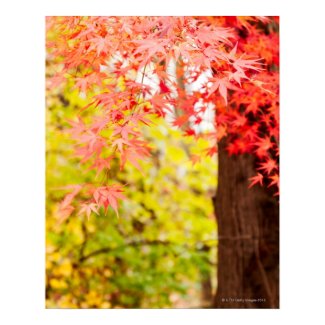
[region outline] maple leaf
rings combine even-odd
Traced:
[[[218,125],[217,128],[216,132],[217,134],[217,140],[219,141],[224,137],[227,135],[227,127],[224,125]]]
[[[210,147],[205,150],[207,155],[211,157],[218,152],[217,146],[216,145],[211,147]]]
[[[211,59],[206,55],[205,56],[204,52],[194,52],[191,56],[191,60],[195,66],[200,67],[205,67],[209,69],[211,68],[211,62],[210,64]]]
[[[233,141],[227,146],[227,150],[230,155],[234,154],[238,154],[246,152],[248,149],[247,143],[242,139],[244,138],[238,138]]]
[[[259,183],[257,184],[263,185],[263,175],[261,173],[257,173],[257,175],[250,178],[248,179],[252,182],[251,183],[249,186],[249,188],[250,188],[256,184]]]
[[[187,122],[188,122],[188,120],[189,116],[185,114],[185,115],[180,116],[175,118],[176,119],[172,122],[173,126],[181,127],[182,126]]]
[[[261,60],[260,58],[256,59],[243,59],[244,54],[243,54],[238,58],[236,58],[236,53],[237,51],[238,41],[235,46],[232,50],[228,55],[227,58],[231,61],[233,62],[233,67],[240,73],[235,77],[237,78],[241,75],[246,77],[247,78],[244,72],[244,70],[248,70],[249,69],[257,71],[259,71],[263,70],[261,66]]]
[[[238,70],[232,73],[228,73],[228,77],[230,81],[231,80],[234,79],[240,86],[241,88],[241,80],[244,79],[249,79],[243,71]]]
[[[202,157],[198,155],[192,154],[191,157],[192,166],[196,165],[195,164],[200,162]]]
[[[274,144],[271,140],[270,137],[267,137],[263,138],[258,138],[258,141],[253,144],[255,144],[257,148],[255,151],[258,157],[268,156],[267,155],[267,151],[272,148],[273,148]]]
[[[89,83],[86,77],[82,77],[78,78],[75,78],[76,82],[74,88],[80,89],[78,90],[81,91],[81,92],[86,93],[86,92],[89,88]]]
[[[157,93],[149,99],[150,102],[153,108],[155,108],[155,110],[160,111],[163,113],[166,111],[172,112],[172,109],[170,108],[171,100],[167,99],[164,94],[159,94]]]
[[[95,85],[96,85],[100,86],[102,82],[105,78],[105,74],[101,73],[89,73],[81,77],[75,77],[75,84],[73,88],[74,89],[76,88],[85,93],[86,93],[86,91],[90,89]]]
[[[122,60],[121,62],[116,63],[113,68],[112,71],[116,76],[118,79],[118,77],[126,75],[127,72],[131,70],[131,66],[130,65],[122,66],[125,64]]]
[[[112,143],[112,147],[116,146],[122,155],[124,152],[123,145],[129,145],[130,143],[130,142],[122,138],[119,138],[115,140]]]
[[[190,44],[187,42],[179,42],[178,44],[173,46],[173,48],[174,58],[176,62],[178,61],[180,57],[181,57],[186,60],[190,60],[191,58],[191,51],[194,51],[195,49],[192,44]]]
[[[229,82],[228,82],[224,80],[220,80],[219,83],[219,90],[220,94],[224,99],[227,106],[227,85],[229,85]]]
[[[143,158],[143,156],[140,151],[133,148],[129,148],[125,150],[121,159],[121,163],[120,168],[123,169],[126,162],[128,161],[139,170],[142,175],[142,170],[139,164],[139,160],[140,162]]]
[[[160,80],[159,84],[160,92],[161,94],[170,93],[171,91],[167,85],[161,80]]]
[[[267,161],[260,163],[260,166],[262,166],[257,169],[260,170],[264,171],[269,175],[273,170],[277,168],[277,163],[272,159],[268,158]]]
[[[94,154],[99,155],[104,147],[106,146],[106,142],[105,138],[91,131],[87,131],[87,133],[85,133],[77,137],[75,137],[79,144],[86,144],[76,149],[76,155],[82,157],[82,158],[81,162],[85,162],[89,160]]]
[[[66,77],[63,75],[59,73],[57,73],[48,80],[48,84],[49,88],[56,88],[66,81]]]
[[[76,185],[69,187],[73,189],[73,191],[72,192],[67,194],[64,198],[60,205],[60,207],[64,208],[70,205],[75,196],[81,191],[82,187],[81,185]]]
[[[252,98],[250,102],[246,107],[246,111],[245,109],[246,114],[247,114],[251,112],[253,115],[257,115],[257,113],[262,112],[262,111],[259,106],[259,103],[254,99],[256,98]]]
[[[101,116],[99,117],[95,117],[93,118],[94,122],[90,125],[89,126],[89,130],[94,133],[98,133],[102,130],[107,127],[110,120],[109,117]]]
[[[247,122],[247,118],[243,115],[242,115],[236,111],[233,115],[235,118],[232,122],[231,120],[231,125],[235,127],[239,127],[244,126]]]
[[[125,149],[123,153],[121,155],[121,160],[120,169],[124,168],[126,162],[128,161],[133,165],[142,173],[142,171],[138,161],[142,160],[147,156],[149,156],[149,148],[146,142],[135,138],[129,140],[129,147]]]
[[[69,205],[62,207],[60,206],[58,211],[59,219],[59,224],[60,224],[66,220],[72,213],[75,209],[73,206]]]
[[[229,115],[227,114],[222,113],[224,112],[219,112],[216,116],[216,121],[217,125],[227,125],[229,120]]]
[[[145,65],[148,60],[157,53],[166,54],[166,50],[165,48],[168,43],[169,43],[169,39],[153,39],[148,38],[143,40],[136,40],[131,42],[138,44],[139,44],[137,48],[134,53],[134,54],[138,54],[143,52],[147,52],[147,56],[142,65]]]
[[[92,130],[87,130],[81,134],[78,134],[78,135],[74,137],[80,144],[86,143],[88,147],[92,150],[101,142],[104,141],[104,138],[100,136],[97,132],[93,132]]]
[[[279,175],[277,174],[273,174],[275,175],[272,175],[268,177],[271,181],[269,185],[267,186],[269,187],[273,186],[273,185],[278,187],[279,189]]]
[[[89,219],[92,211],[93,212],[99,215],[98,211],[98,207],[97,204],[93,203],[85,203],[81,204],[81,207],[79,211],[78,215],[84,214],[85,213],[89,221]]]
[[[241,90],[239,88],[229,82],[228,78],[221,78],[223,79],[217,78],[212,78],[209,80],[213,82],[213,83],[209,90],[207,97],[208,98],[210,97],[212,93],[219,89],[219,92],[222,97],[227,105],[228,104],[227,99],[227,89],[237,90]]]
[[[185,130],[184,133],[185,136],[195,136],[196,134],[195,130],[194,130],[190,128],[189,128]]]
[[[97,54],[97,56],[101,55],[102,53],[107,54],[109,51],[110,49],[112,52],[112,43],[110,40],[110,38],[108,34],[106,37],[100,37],[102,36],[92,38],[87,40],[87,42],[91,43],[91,45],[89,48],[89,50],[96,50]]]
[[[152,121],[145,117],[147,115],[144,113],[137,113],[133,112],[130,116],[126,117],[125,120],[127,122],[134,122],[132,123],[137,124],[138,121],[140,121],[144,124],[148,126],[155,124]]]
[[[114,132],[113,130],[112,136],[116,136],[117,134],[121,134],[122,138],[124,139],[128,139],[128,135],[131,134],[135,136],[139,136],[141,134],[138,132],[134,131],[134,127],[130,125],[126,124],[127,125],[116,125],[114,128]]]
[[[277,95],[275,93],[270,90],[267,90],[269,89],[263,87],[264,84],[268,84],[268,83],[258,80],[251,80],[251,82],[259,88],[266,92],[267,92],[273,95]]]
[[[99,158],[101,157],[96,158],[92,166],[89,167],[89,169],[93,169],[96,170],[96,175],[95,177],[97,178],[101,171],[105,168],[110,169],[110,164],[111,160],[115,157],[112,155],[106,158]]]
[[[76,122],[71,120],[67,120],[71,127],[70,132],[73,136],[77,137],[86,130],[86,126],[80,117],[78,115],[78,121]]]
[[[107,209],[108,206],[111,206],[119,218],[118,209],[118,205],[117,200],[120,199],[125,199],[125,197],[122,192],[123,192],[123,189],[121,185],[115,184],[113,184],[109,186],[103,186],[98,188],[94,191],[93,196],[95,201],[98,206],[103,206]]]
[[[127,80],[126,82],[125,80],[125,86],[132,91],[139,92],[141,92],[145,94],[150,94],[151,92],[152,87],[149,85],[143,83],[139,83],[135,81],[131,80]]]
[[[234,36],[232,29],[229,28],[217,27],[202,26],[197,32],[196,35],[197,39],[200,44],[204,45],[204,43],[212,44],[221,43],[225,43],[229,45],[231,45],[230,38],[233,38]]]
[[[248,70],[249,69],[257,71],[259,71],[263,70],[262,65],[263,64],[259,61],[262,59],[243,59],[240,57],[234,61],[233,66],[236,70],[242,72],[240,73],[244,73],[244,70]]]
[[[59,223],[61,223],[68,218],[75,209],[71,204],[76,195],[81,191],[82,187],[81,185],[75,185],[71,186],[65,187],[73,190],[72,192],[67,194],[61,202],[59,206],[58,213],[59,219]]]

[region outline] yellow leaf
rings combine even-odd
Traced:
[[[57,279],[54,278],[50,280],[50,284],[52,288],[57,289],[63,289],[67,288],[67,284],[64,280],[60,279],[61,280]]]

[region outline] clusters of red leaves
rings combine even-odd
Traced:
[[[55,87],[68,78],[80,92],[92,94],[92,100],[85,109],[96,108],[97,114],[87,125],[79,116],[78,121],[71,121],[71,133],[78,144],[77,151],[82,163],[88,163],[99,173],[104,170],[109,170],[111,159],[119,159],[121,169],[128,161],[140,170],[139,161],[150,154],[150,148],[141,136],[139,125],[144,124],[150,126],[152,114],[164,117],[167,113],[174,115],[173,125],[182,128],[185,135],[209,138],[212,142],[205,154],[212,155],[217,152],[217,142],[227,137],[229,154],[253,153],[258,159],[257,175],[251,179],[251,186],[257,183],[278,189],[279,185],[278,148],[279,139],[278,18],[256,17],[48,17],[46,29],[60,35],[47,41],[48,57],[57,61],[57,72],[49,81],[49,87]],[[91,191],[92,198],[82,205],[80,212],[89,215],[91,211],[96,212],[100,206],[111,206],[117,213],[117,199],[123,199],[121,187],[116,184],[101,186]],[[214,108],[213,131],[199,133],[195,127],[203,121],[205,112],[212,103]],[[72,212],[71,200],[65,199],[64,210],[67,215]],[[168,69],[173,63],[175,67],[175,74]],[[137,81],[137,73],[142,75],[141,82]],[[195,83],[200,83],[200,87],[191,87]],[[198,161],[198,157],[193,157],[193,161]]]

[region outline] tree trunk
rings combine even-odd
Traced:
[[[279,206],[277,198],[264,187],[256,185],[249,189],[249,183],[248,178],[257,174],[254,165],[254,157],[250,155],[243,155],[229,156],[225,149],[225,140],[221,140],[218,150],[219,170],[217,195],[214,202],[218,227],[218,260],[217,291],[214,301],[214,307],[219,308],[279,308]]]

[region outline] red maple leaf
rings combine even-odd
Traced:
[[[269,158],[264,162],[260,163],[260,168],[259,166],[258,170],[261,170],[265,172],[269,175],[273,170],[277,168],[277,163],[273,159]]]
[[[153,56],[158,53],[160,53],[164,55],[166,54],[166,50],[165,48],[169,42],[169,39],[161,39],[147,38],[149,39],[132,41],[136,44],[139,44],[136,49],[134,53],[135,54],[143,53],[147,53],[146,57],[142,64],[142,66]]]
[[[120,199],[125,199],[125,197],[122,192],[124,191],[121,185],[115,184],[113,184],[109,186],[103,186],[98,188],[94,191],[93,196],[95,201],[98,206],[103,206],[106,208],[110,205],[116,213],[119,218],[118,209],[118,204],[117,200]]]
[[[71,204],[76,195],[81,191],[82,187],[81,185],[72,185],[65,188],[73,189],[73,191],[72,192],[67,194],[61,202],[59,206],[58,212],[59,220],[60,223],[67,219],[75,209]]]
[[[187,121],[188,123],[188,118],[190,117],[186,114],[184,115],[183,115],[176,117],[174,121],[172,122],[173,126],[182,127]]]
[[[207,137],[207,133],[192,127],[201,123],[201,117],[205,120],[208,106],[214,111],[211,120],[214,127],[209,140],[219,141],[229,134],[227,151],[234,154],[249,153],[259,157],[258,174],[250,179],[255,184],[262,184],[264,176],[272,186],[278,185],[278,160],[269,158],[279,154],[278,143],[279,136],[278,69],[278,33],[270,28],[267,35],[258,25],[268,23],[266,19],[255,17],[74,17],[52,17],[48,19],[48,30],[59,35],[48,43],[49,65],[56,65],[52,71],[58,71],[52,81],[58,85],[68,78],[72,86],[86,93],[89,104],[80,111],[90,107],[97,111],[87,111],[86,124],[80,119],[71,123],[71,133],[76,142],[77,152],[81,157],[82,164],[90,160],[97,172],[110,167],[109,161],[102,157],[107,152],[112,152],[112,158],[120,158],[120,168],[128,161],[139,169],[139,162],[150,153],[146,143],[140,139],[140,124],[151,126],[153,115],[165,116],[167,111],[174,113],[174,107],[178,110],[174,125],[180,127],[186,125],[184,133],[198,137]],[[61,207],[62,212],[67,216],[73,211],[72,196],[67,195]],[[139,83],[136,75],[142,72],[155,83],[155,87],[143,80]],[[106,194],[106,203],[113,207],[118,205],[109,194],[109,189],[102,189]],[[170,61],[176,62],[176,71],[171,74],[168,68]],[[212,145],[205,154],[212,155],[216,152],[217,144]],[[244,53],[255,54],[267,64],[265,71],[261,60]],[[269,18],[270,23],[278,24],[277,18]],[[193,83],[201,84],[194,90]],[[201,83],[201,76],[206,80]],[[119,83],[123,80],[123,88]],[[239,30],[246,36],[240,35]]]
[[[268,187],[273,186],[277,186],[279,189],[279,175],[277,174],[273,174],[275,175],[272,175],[268,177],[271,181]]]
[[[267,153],[269,149],[273,148],[274,144],[271,140],[270,137],[266,137],[264,138],[258,138],[258,141],[257,141],[253,144],[257,147],[255,151],[258,157],[263,157],[268,155],[268,153]]]
[[[81,204],[81,207],[79,211],[78,215],[84,214],[85,213],[89,221],[89,219],[92,211],[93,212],[97,214],[98,214],[98,208],[97,204],[93,203],[83,203],[85,204]]]
[[[162,94],[170,93],[171,91],[167,85],[166,84],[166,83],[161,80],[160,79],[159,86],[161,95]]]
[[[113,130],[112,136],[116,136],[117,134],[121,134],[122,138],[127,140],[129,135],[130,134],[135,136],[139,136],[140,134],[140,133],[134,130],[134,126],[127,124],[123,125],[116,125],[114,128],[114,132]]]
[[[248,179],[252,182],[251,183],[249,186],[249,188],[250,188],[256,184],[259,183],[261,185],[263,185],[263,175],[261,173],[257,173],[257,175],[250,178]]]
[[[112,147],[116,146],[116,149],[117,147],[119,151],[122,155],[124,152],[124,145],[129,145],[130,143],[130,142],[122,138],[119,138],[115,140],[112,143]]]

